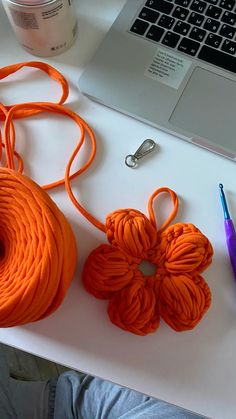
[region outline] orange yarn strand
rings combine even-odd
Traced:
[[[67,164],[64,178],[43,186],[41,187],[46,190],[64,184],[69,195],[72,201],[79,211],[94,225],[102,231],[105,232],[105,225],[94,217],[87,211],[83,207],[76,199],[70,185],[70,181],[85,171],[90,165],[94,159],[96,152],[96,140],[93,131],[85,121],[78,115],[69,109],[61,105],[45,102],[34,102],[30,103],[20,104],[14,106],[7,114],[4,129],[4,136],[6,144],[7,144],[6,151],[8,166],[14,170],[13,154],[15,143],[15,134],[14,129],[12,129],[13,124],[12,122],[14,115],[30,111],[35,113],[42,112],[54,113],[63,115],[69,117],[76,122],[80,129],[80,137],[78,143],[71,156]],[[86,134],[89,139],[92,147],[91,152],[87,160],[81,168],[74,173],[70,174],[72,164],[76,156],[79,152],[85,140]],[[19,167],[22,171],[22,166]]]
[[[11,123],[9,128],[10,130],[11,135],[13,139],[13,143],[11,147],[12,148],[12,152],[16,158],[18,162],[18,170],[22,172],[24,166],[23,161],[19,154],[14,150],[15,142],[15,131],[13,123]],[[1,132],[0,130],[0,162],[2,159],[2,148],[5,148],[5,144],[2,143],[2,139]],[[0,103],[0,109],[5,116],[6,116],[8,112],[5,106]],[[7,147],[6,154],[8,155],[8,148]],[[9,156],[8,156],[8,160],[9,160]]]
[[[30,67],[34,68],[39,69],[47,74],[51,78],[61,85],[62,92],[61,96],[57,104],[63,104],[68,97],[69,89],[68,84],[66,80],[61,73],[60,73],[54,68],[48,64],[42,62],[36,61],[31,62],[24,62],[7,66],[0,68],[0,80],[1,80],[16,72],[24,67]],[[32,109],[26,109],[22,112],[15,112],[15,118],[21,118],[29,116],[36,114],[40,112],[40,110]],[[5,120],[5,111],[0,114],[0,120]],[[7,111],[11,109],[13,105],[9,105],[5,107]]]

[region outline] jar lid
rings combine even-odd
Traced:
[[[57,0],[13,0],[10,2],[17,4],[17,5],[28,6],[41,6],[46,4],[55,2]]]

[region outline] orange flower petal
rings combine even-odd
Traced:
[[[159,305],[160,315],[168,325],[177,331],[181,331],[193,329],[201,319],[209,307],[211,302],[211,293],[209,287],[200,275],[196,275],[192,277],[188,274],[182,274],[178,275],[171,275],[165,276],[160,285],[159,292]]]
[[[137,263],[131,258],[119,249],[110,245],[102,244],[91,252],[85,263],[82,274],[82,281],[87,291],[96,297],[102,299],[109,299],[115,292],[120,290],[128,284],[134,278],[134,272],[137,267]]]
[[[144,278],[140,272],[136,272],[135,278],[129,285],[119,292],[114,295],[110,301],[108,308],[108,313],[112,323],[124,330],[143,336],[155,331],[159,328],[160,318],[156,300],[156,294],[153,288],[151,279],[150,284],[147,278]]]
[[[114,246],[119,247],[130,255],[147,260],[149,251],[157,242],[157,232],[155,228],[144,214],[136,210],[130,209],[126,209],[124,210],[119,210],[112,213],[107,216],[106,223],[107,237],[109,242]]]
[[[171,273],[192,272],[196,271],[200,273],[204,271],[212,261],[213,250],[209,241],[196,227],[191,224],[183,224],[178,223],[166,229],[167,230],[163,233],[159,249],[159,253],[157,256],[159,260],[165,258],[164,267]]]

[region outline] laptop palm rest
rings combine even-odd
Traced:
[[[214,147],[208,147],[216,151],[218,146],[222,146],[222,138],[224,141],[224,147],[229,150],[234,151],[236,156],[236,83],[233,81],[204,69],[197,67],[193,72],[169,120],[172,125],[179,128],[196,134],[195,142],[208,148],[207,144],[201,144],[201,140],[198,141],[199,137],[203,139],[208,138]]]

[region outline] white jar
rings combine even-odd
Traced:
[[[5,9],[13,29],[19,42],[23,48],[33,55],[44,57],[57,55],[68,49],[76,38],[77,32],[77,22],[76,11],[74,5],[74,0],[2,0]]]

